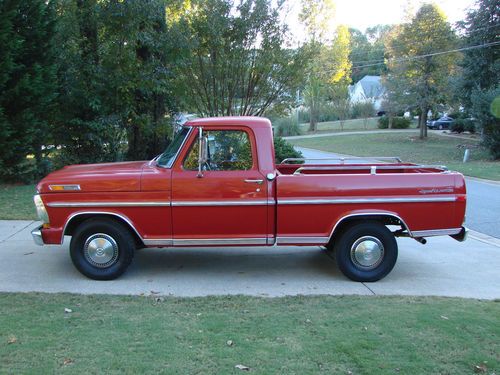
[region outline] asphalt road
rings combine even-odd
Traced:
[[[500,183],[490,182],[466,177],[467,195],[466,226],[471,229],[500,239]],[[295,147],[300,150],[306,158],[333,158],[347,155],[331,153],[307,148]],[[321,161],[313,161],[316,163],[322,163]],[[368,161],[369,158],[361,160]],[[353,161],[345,161],[348,163]],[[326,160],[323,163],[328,163]]]
[[[69,240],[62,246],[35,246],[29,233],[38,223],[27,221],[0,221],[0,292],[64,292],[90,294],[157,295],[192,296],[239,294],[271,297],[289,295],[327,294],[332,295],[428,295],[491,299],[500,298],[500,241],[486,243],[473,238],[461,243],[447,237],[430,238],[427,245],[423,246],[412,239],[397,239],[400,249],[398,261],[392,272],[383,280],[373,283],[359,283],[348,280],[339,271],[334,261],[320,247],[285,247],[145,249],[137,252],[131,267],[121,278],[113,281],[96,281],[85,278],[72,265],[68,250]]]

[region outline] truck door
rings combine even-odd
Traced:
[[[265,245],[267,240],[267,181],[258,168],[255,137],[250,129],[243,127],[231,127],[225,126],[220,128],[212,127],[201,130],[204,139],[206,155],[200,174],[199,167],[200,137],[199,131],[193,132],[190,140],[174,166],[172,177],[172,200],[173,238],[175,246],[246,245]]]

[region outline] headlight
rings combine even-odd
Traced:
[[[34,195],[34,202],[35,204],[38,217],[43,223],[48,224],[49,222],[49,217],[40,195],[36,194],[38,195]]]

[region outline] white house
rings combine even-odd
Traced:
[[[359,81],[355,84],[349,86],[349,92],[350,100],[352,104],[362,102],[373,102],[374,108],[378,111],[380,110],[385,90],[381,82],[381,76],[374,76],[366,75]]]

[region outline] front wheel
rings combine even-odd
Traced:
[[[375,221],[371,221],[353,225],[343,232],[335,242],[334,248],[337,265],[344,275],[354,281],[367,282],[371,282],[379,280],[386,276],[393,268],[396,262],[398,254],[398,250],[397,243],[393,234],[381,223]]]
[[[91,279],[100,280],[111,280],[117,278],[125,271],[132,261],[135,249],[135,241],[129,230],[125,226],[118,222],[110,219],[89,219],[81,224],[77,229],[73,235],[70,246],[70,253],[73,264],[80,272]]]

